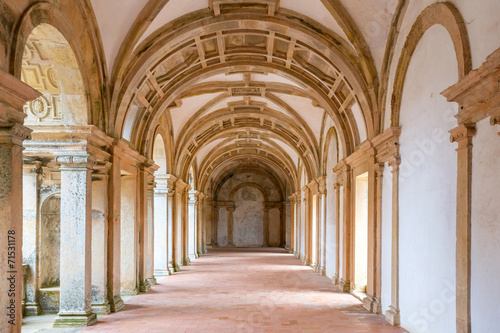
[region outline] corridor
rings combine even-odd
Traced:
[[[84,332],[204,332],[343,332],[405,332],[386,323],[383,316],[373,314],[363,309],[360,302],[350,294],[340,293],[327,277],[314,273],[311,268],[303,265],[299,259],[281,249],[210,249],[208,253],[173,275],[163,279],[150,292],[133,297],[127,302],[123,311],[100,318],[97,324],[86,328]]]

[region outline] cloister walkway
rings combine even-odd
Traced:
[[[372,314],[362,308],[361,302],[351,295],[339,292],[327,277],[314,273],[311,268],[302,265],[301,261],[281,249],[270,249],[213,249],[177,273],[160,281],[151,292],[134,297],[127,302],[124,310],[101,318],[96,325],[87,328],[83,331],[103,332],[240,332],[406,332],[399,328],[394,328],[385,322],[383,316]]]

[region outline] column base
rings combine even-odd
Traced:
[[[302,260],[304,265],[309,266],[311,265],[311,261],[308,257],[304,257]]]
[[[157,279],[155,277],[152,277],[148,278],[149,284],[150,282],[151,287],[157,284]]]
[[[317,273],[321,272],[320,271],[320,267],[316,264],[311,264],[311,268],[312,267],[314,272]]]
[[[340,291],[345,292],[349,292],[350,290],[350,281],[342,279],[341,279],[339,283],[339,287]]]
[[[42,310],[39,304],[35,303],[28,303],[26,304],[25,305],[24,312],[25,316],[37,316],[42,314]]]
[[[151,285],[149,281],[147,280],[145,280],[141,282],[139,286],[139,291],[142,292],[149,292],[151,289]]]
[[[189,265],[191,261],[189,257],[185,258],[182,260],[182,265],[185,266]]]
[[[110,303],[106,303],[104,304],[93,304],[91,305],[92,309],[95,314],[103,315],[107,315],[111,313]]]
[[[113,312],[117,312],[123,309],[124,307],[124,303],[122,299],[119,295],[115,295],[111,301],[110,302],[110,310]]]
[[[197,258],[201,257],[202,253],[201,251],[199,252],[197,252],[196,255]]]
[[[381,304],[379,300],[369,295],[363,299],[363,307],[367,310],[376,314],[380,314],[381,312]]]
[[[97,321],[97,315],[91,311],[87,313],[63,313],[65,314],[59,313],[58,316],[54,320],[53,327],[56,328],[79,327],[84,326],[89,326],[93,324]]]
[[[202,253],[202,254],[206,254],[208,252],[206,247],[204,247]]]
[[[339,282],[339,278],[338,274],[335,274],[332,279],[332,283],[335,285],[338,285],[340,281]]]
[[[195,254],[190,254],[188,259],[190,262],[194,261],[197,257],[197,255]]]
[[[394,326],[400,326],[400,313],[399,309],[396,309],[391,306],[390,305],[390,309],[386,311],[386,315],[385,318],[387,322]]]
[[[319,273],[324,276],[326,275],[326,269],[323,265],[320,269]]]
[[[139,294],[139,290],[136,288],[132,290],[121,290],[120,294],[122,295],[120,296],[134,296]]]
[[[173,267],[173,271],[175,272],[179,272],[180,270],[180,266],[178,264],[174,264]]]
[[[155,269],[154,271],[154,275],[160,277],[167,276],[171,275],[170,269]]]

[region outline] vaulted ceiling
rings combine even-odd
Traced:
[[[325,134],[333,125],[340,151],[347,155],[363,141],[376,135],[380,130],[379,87],[384,75],[384,65],[387,61],[386,46],[394,14],[401,4],[396,0],[367,1],[361,0],[317,0],[311,1],[279,0],[131,0],[109,1],[91,0],[98,24],[105,54],[112,99],[109,132],[128,141],[135,148],[146,155],[153,151],[153,144],[158,133],[163,135],[171,163],[169,172],[185,179],[192,164],[197,171],[199,189],[203,190],[235,168],[248,168],[270,173],[291,191],[297,190],[301,167],[309,179],[322,175],[321,163]]]

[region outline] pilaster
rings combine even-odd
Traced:
[[[457,332],[471,332],[471,206],[472,184],[472,139],[476,132],[474,124],[461,124],[450,131],[450,142],[458,142],[457,155],[457,190],[456,253],[456,316]]]
[[[391,304],[389,308],[386,312],[386,319],[391,325],[398,326],[400,325],[399,293],[399,166],[401,162],[400,156],[396,155],[389,159],[389,166],[392,167],[392,230],[391,263]]]

